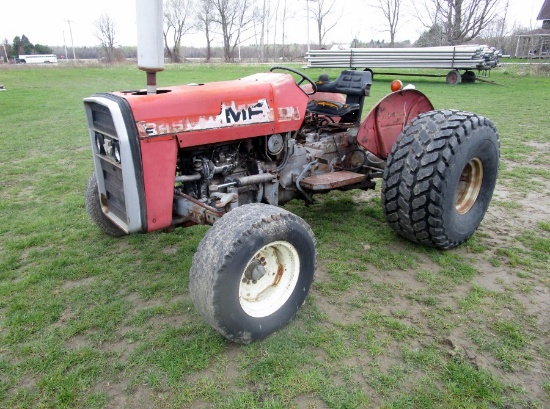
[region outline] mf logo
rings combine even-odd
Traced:
[[[264,113],[264,108],[268,106],[265,100],[261,100],[256,104],[248,107],[248,108],[235,111],[234,106],[229,107],[225,108],[225,119],[228,124],[235,123],[239,123],[245,121],[249,121],[254,122],[254,116],[261,115]]]
[[[266,99],[260,99],[258,102],[247,105],[243,104],[238,106],[233,102],[229,105],[222,103],[220,112],[215,116],[201,116],[194,118],[185,117],[180,119],[177,118],[171,121],[165,122],[147,122],[143,121],[137,122],[138,129],[140,136],[147,137],[172,133],[177,133],[213,129],[218,129],[251,124],[274,122],[274,112],[270,108]]]

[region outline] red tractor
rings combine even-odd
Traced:
[[[213,225],[199,245],[190,271],[190,293],[198,311],[210,325],[230,340],[246,343],[269,335],[290,321],[306,298],[314,275],[316,260],[315,237],[305,220],[277,206],[296,198],[311,202],[313,195],[337,189],[373,189],[377,178],[382,178],[382,208],[389,225],[399,234],[412,241],[447,250],[469,239],[483,219],[495,186],[499,161],[499,137],[491,121],[477,114],[453,110],[435,110],[426,96],[417,90],[397,88],[372,108],[364,120],[360,120],[364,101],[372,86],[372,71],[344,71],[332,81],[324,74],[316,81],[291,68],[274,67],[269,71],[236,80],[161,88],[153,92],[131,91],[97,94],[84,100],[95,169],[86,187],[86,208],[93,221],[106,233],[115,236],[202,224]]]

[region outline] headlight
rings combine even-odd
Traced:
[[[121,163],[121,159],[120,146],[118,142],[119,141],[113,141],[113,149],[112,153],[113,157],[117,163]]]
[[[95,138],[95,143],[97,152],[104,155],[105,153],[104,142],[104,138],[102,134],[96,133]]]

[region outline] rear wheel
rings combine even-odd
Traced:
[[[209,324],[227,338],[235,342],[246,343],[266,337],[290,321],[304,301],[313,279],[316,253],[314,237],[309,227],[302,219],[283,209],[266,204],[250,204],[238,208],[223,216],[207,233],[199,245],[190,272],[190,293],[198,311]]]
[[[466,240],[475,232],[484,216],[494,191],[499,163],[499,137],[491,121],[481,116],[466,112],[448,110],[423,113],[406,127],[395,143],[388,158],[382,181],[382,201],[384,214],[391,227],[399,234],[413,241],[437,248],[448,249],[455,247]]]
[[[466,70],[462,75],[462,82],[465,83],[474,83],[476,79],[476,75],[473,71],[469,70]]]
[[[94,223],[105,233],[112,236],[119,237],[125,235],[126,233],[110,220],[105,215],[102,210],[99,197],[97,179],[95,173],[92,173],[86,185],[85,198],[85,204],[87,212]]]

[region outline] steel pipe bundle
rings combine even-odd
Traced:
[[[307,67],[313,68],[317,67],[322,68],[422,68],[465,69],[489,69],[498,65],[499,52],[486,46],[480,45],[472,46],[452,46],[417,48],[355,48],[340,50],[311,50],[306,55]]]

